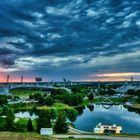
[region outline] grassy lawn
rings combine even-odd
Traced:
[[[101,97],[99,98],[94,98],[94,99],[90,101],[87,99],[83,100],[83,103],[80,105],[78,106],[82,106],[82,105],[86,106],[90,104],[90,103],[94,103],[103,102],[104,100],[105,99]],[[120,102],[121,103],[125,101],[128,97],[124,97],[120,98],[109,98],[111,101],[117,103],[118,102],[119,103]],[[139,107],[140,107],[140,106],[139,105]]]
[[[48,109],[55,108],[59,110],[61,109],[62,110],[66,109],[70,109],[74,108],[70,106],[62,103],[57,102],[59,103],[54,103],[54,105],[52,106],[45,106],[37,107],[37,109]]]
[[[15,120],[16,125],[17,123],[20,124],[21,128],[22,126],[22,131],[25,132],[27,132],[27,128],[28,120],[30,119],[24,118],[19,118],[21,119],[17,118],[15,119],[16,121]],[[35,132],[36,130],[36,121],[34,120],[32,120],[32,124],[34,129]],[[17,119],[18,120],[16,120],[16,119]]]
[[[54,138],[50,138],[46,136],[42,136],[38,134],[34,133],[22,133],[8,132],[0,132],[0,140],[57,140]]]
[[[70,140],[87,140],[87,138],[86,139],[82,138],[83,139],[77,138],[73,139],[75,138],[69,138],[69,139]],[[94,139],[90,138],[88,140],[101,140],[99,139]],[[61,139],[62,140],[68,140],[68,139]]]
[[[24,103],[17,103],[19,104],[14,104],[10,105],[8,105],[16,111],[17,109],[19,111],[21,110],[24,111],[22,110],[29,111],[33,109],[33,107],[37,107],[38,106],[37,103],[26,103],[28,104]]]
[[[121,103],[125,102],[128,98],[129,100],[129,97],[120,97],[118,98],[109,98],[112,102],[116,102]],[[95,104],[96,102],[100,102],[104,101],[104,98],[100,97],[102,98],[95,98],[94,100]]]
[[[30,97],[28,96],[34,94],[39,93],[43,94],[46,92],[36,89],[11,89],[10,92],[11,93],[16,95],[20,97],[26,97],[24,98]]]

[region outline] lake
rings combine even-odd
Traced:
[[[77,108],[79,114],[74,124],[76,128],[82,130],[92,132],[98,123],[100,123],[108,125],[112,125],[114,124],[122,126],[123,130],[123,133],[129,133],[133,134],[140,133],[140,114],[138,113],[134,110],[133,111],[129,109],[129,110],[122,105],[114,105],[107,109],[102,105],[92,105],[94,106],[82,107]],[[27,111],[23,112],[19,111],[21,112],[15,113],[15,117],[20,118],[28,118],[35,119],[39,117],[35,114],[35,113]]]
[[[35,113],[31,113],[28,111],[23,112],[19,111],[21,112],[15,113],[15,117],[18,118],[28,118],[29,120],[29,118],[33,120],[34,119],[38,118],[38,117]]]
[[[92,107],[93,106],[82,108],[84,109],[79,111],[81,111],[79,117],[78,115],[76,122],[75,120],[74,124],[76,128],[81,130],[88,131],[92,132],[98,123],[106,124],[111,125],[115,124],[118,125],[122,126],[123,130],[123,133],[140,133],[140,114],[133,112],[128,111],[128,109],[124,107],[122,106],[124,105],[113,105],[111,108],[107,109],[102,105],[95,105]]]

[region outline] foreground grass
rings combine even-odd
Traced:
[[[80,138],[82,139],[78,138],[73,139],[75,138],[69,138],[69,139],[70,140],[87,140],[87,138],[86,139],[82,138]],[[98,139],[96,139],[88,138],[90,140],[96,140]],[[68,140],[68,139],[61,139],[62,140]],[[101,140],[99,138],[98,140]]]
[[[42,136],[38,134],[34,133],[22,133],[8,132],[0,132],[0,140],[57,140],[54,138],[50,138],[46,136]]]

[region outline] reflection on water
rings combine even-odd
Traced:
[[[76,127],[76,128],[87,131],[93,131],[94,127],[99,123],[111,125],[113,124],[120,125],[122,126],[124,134],[125,133],[140,133],[140,116],[137,111],[135,114],[134,110],[130,112],[128,109],[123,107],[123,105],[114,105],[109,108],[110,109],[106,109],[101,105],[97,105],[91,106],[91,105],[85,108],[83,107],[78,110],[79,111],[80,109],[80,114],[77,118],[77,119],[74,123]]]
[[[34,119],[38,118],[37,114],[36,116],[35,113],[31,112],[31,113],[28,111],[24,112],[21,112],[15,113],[15,117],[20,118],[29,118],[33,120]]]

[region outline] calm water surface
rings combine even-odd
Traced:
[[[38,116],[33,113],[28,112],[30,111],[24,111],[26,112],[21,112],[15,113],[15,117],[20,118],[29,118],[33,120],[34,119],[38,118]]]
[[[94,105],[94,108],[95,109],[86,107],[83,111],[83,113],[77,117],[77,119],[74,123],[76,128],[82,130],[89,131],[93,131],[94,127],[99,123],[112,125],[113,124],[119,125],[122,126],[123,130],[123,133],[140,133],[140,115],[137,113],[133,112],[129,112],[128,109],[123,107],[123,105],[113,106],[109,109],[105,109],[102,105]]]

